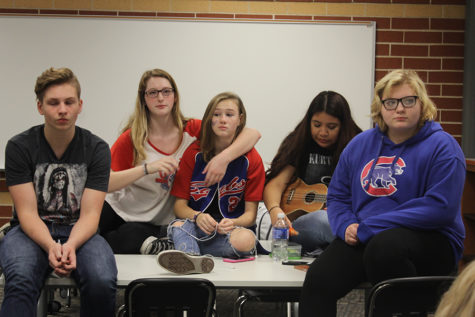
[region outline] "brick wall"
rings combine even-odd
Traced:
[[[193,19],[208,18],[229,20],[302,21],[330,20],[343,21],[375,21],[377,26],[375,76],[377,81],[390,70],[398,68],[410,68],[416,70],[427,84],[430,95],[439,108],[438,118],[445,130],[461,142],[462,124],[463,68],[465,8],[466,0],[345,0],[243,1],[193,0],[123,0],[119,1],[101,0],[78,0],[74,1],[62,0],[0,0],[0,15],[26,15],[35,16],[54,15],[76,17],[98,16],[103,17],[126,17],[158,19],[163,18],[178,18]],[[0,206],[0,222],[4,220],[4,206]],[[3,179],[0,184],[0,191],[6,191]]]

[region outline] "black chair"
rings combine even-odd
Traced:
[[[127,287],[125,291],[124,305],[119,310],[119,316],[150,316],[173,317],[177,316],[200,317],[209,317],[213,314],[216,295],[215,287],[209,280],[197,278],[145,278],[132,281]]]
[[[284,315],[292,316],[296,313],[297,307],[294,307],[296,303],[298,303],[300,296],[301,289],[240,289],[238,297],[234,304],[234,317],[240,317],[244,316],[244,306],[248,301],[269,302],[280,303],[284,309]]]
[[[383,281],[375,285],[370,292],[366,302],[366,313],[368,317],[403,316],[426,316],[435,312],[441,297],[450,286],[455,278],[455,276],[422,276],[418,277],[396,278]]]

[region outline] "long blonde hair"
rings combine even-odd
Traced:
[[[439,305],[435,313],[434,317],[471,317],[475,316],[475,261],[473,261],[465,267],[449,289],[443,296]]]
[[[145,92],[148,80],[153,77],[161,77],[167,79],[170,83],[174,91],[175,100],[172,112],[172,116],[174,123],[181,131],[186,121],[186,119],[181,112],[180,107],[180,101],[178,88],[172,76],[164,70],[158,69],[153,69],[145,72],[142,76],[139,83],[134,113],[130,116],[126,125],[122,130],[122,133],[129,129],[131,130],[130,134],[134,148],[133,155],[134,158],[133,163],[134,165],[146,159],[145,146],[147,138],[148,140],[150,114],[145,101]]]
[[[234,139],[242,131],[245,126],[246,122],[246,111],[244,107],[243,103],[241,99],[237,94],[230,92],[224,92],[219,94],[212,98],[207,107],[203,116],[201,129],[200,134],[200,148],[203,154],[204,160],[207,162],[211,160],[215,154],[215,142],[216,136],[212,129],[212,121],[213,115],[217,106],[221,101],[228,100],[235,100],[237,105],[240,117],[240,123],[235,132]]]
[[[388,128],[381,115],[382,101],[383,95],[393,88],[405,84],[409,85],[418,97],[421,103],[421,114],[418,125],[419,127],[423,126],[426,121],[435,119],[437,113],[437,109],[434,103],[430,100],[424,83],[415,71],[411,70],[397,69],[385,75],[376,85],[374,91],[374,97],[371,106],[371,116],[373,121],[378,124],[379,127],[382,132],[386,132]]]

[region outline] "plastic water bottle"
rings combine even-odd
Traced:
[[[273,260],[277,262],[284,261],[288,259],[288,252],[287,250],[289,234],[289,229],[285,221],[285,217],[284,213],[278,213],[278,219],[273,227],[272,236],[272,254]]]

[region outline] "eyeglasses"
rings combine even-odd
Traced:
[[[174,89],[172,88],[165,88],[160,90],[155,89],[151,89],[151,90],[145,92],[145,95],[150,98],[157,98],[161,92],[163,97],[167,97],[171,95],[174,91]]]
[[[418,96],[405,96],[407,97],[399,98],[389,98],[382,100],[382,103],[386,110],[395,110],[400,102],[402,104],[404,108],[409,108],[413,107],[416,103]]]

